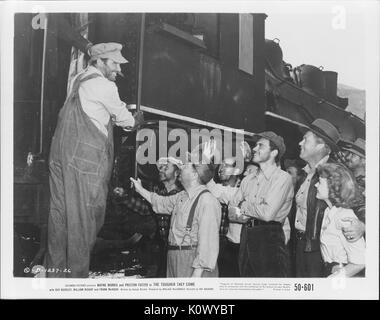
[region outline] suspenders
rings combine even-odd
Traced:
[[[199,199],[201,195],[207,192],[210,192],[207,190],[202,190],[198,195],[194,201],[191,207],[187,222],[185,230],[185,234],[182,240],[182,242],[180,246],[183,244],[187,236],[188,237],[190,238],[190,242],[191,244],[191,240],[190,233],[192,229],[192,226],[195,212]]]

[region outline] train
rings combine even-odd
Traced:
[[[181,128],[188,132],[194,129],[220,129],[234,133],[243,131],[245,140],[254,144],[254,133],[266,130],[272,130],[283,136],[288,149],[284,158],[296,159],[299,152],[298,143],[302,136],[302,128],[307,128],[315,118],[325,118],[337,127],[344,140],[353,141],[358,138],[365,138],[365,121],[345,110],[348,100],[337,95],[337,73],[308,65],[293,67],[283,60],[283,54],[278,40],[265,39],[265,13],[44,13],[16,13],[14,21],[14,211],[14,276],[28,276],[23,271],[25,267],[41,264],[46,247],[47,222],[49,206],[48,166],[47,161],[59,111],[65,101],[73,63],[78,67],[89,43],[116,42],[123,44],[122,54],[130,62],[121,69],[125,77],[119,78],[116,83],[122,100],[144,112],[146,121],[142,127],[158,130],[159,121],[165,121],[169,129]],[[141,166],[136,164],[136,132],[128,132],[114,128],[115,163],[110,183],[112,187],[129,185],[129,176],[137,175],[148,177],[153,175],[154,166]],[[37,17],[43,22],[39,27],[32,23]]]

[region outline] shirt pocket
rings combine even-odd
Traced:
[[[100,167],[105,157],[105,149],[95,145],[80,141],[77,141],[73,156],[69,165],[81,173],[86,174],[94,175],[98,175]]]

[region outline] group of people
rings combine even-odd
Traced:
[[[174,158],[162,158],[156,162],[163,188],[144,188],[140,180],[131,178],[136,191],[149,202],[158,219],[159,233],[162,241],[161,252],[164,262],[160,264],[162,276],[172,277],[329,277],[338,275],[355,276],[363,274],[365,267],[365,142],[361,138],[352,143],[342,141],[337,129],[326,120],[316,119],[305,133],[300,144],[299,158],[306,164],[301,168],[300,160],[282,161],[286,148],[283,138],[274,132],[268,131],[257,134],[255,146],[242,148],[246,162],[244,171],[237,166],[236,158],[224,159],[216,175],[216,167],[212,160],[215,154],[215,144],[208,141],[200,152],[208,161],[200,163],[192,153],[184,163]],[[105,208],[113,156],[112,125],[118,125],[132,131],[144,120],[141,113],[132,115],[119,98],[114,81],[122,63],[128,62],[121,54],[121,44],[110,43],[91,46],[89,50],[90,66],[74,80],[70,93],[60,113],[52,143],[49,163],[51,200],[48,230],[48,249],[45,261],[47,276],[62,277],[88,277],[90,255],[98,233],[104,222]]]
[[[361,138],[352,143],[342,141],[337,129],[326,120],[316,119],[305,133],[300,144],[300,158],[306,165],[301,167],[300,160],[282,161],[286,148],[283,138],[272,131],[257,134],[257,140],[243,174],[237,166],[234,158],[225,159],[218,169],[218,183],[215,182],[212,166],[189,161],[184,164],[169,158],[165,160],[176,166],[180,173],[179,178],[184,190],[173,196],[160,196],[143,188],[141,182],[131,178],[137,191],[150,203],[155,212],[171,216],[167,253],[167,277],[209,276],[230,277],[331,277],[344,275],[348,277],[363,275],[365,267],[365,143]],[[211,160],[210,144],[206,144],[204,154]],[[280,169],[283,162],[286,171]]]

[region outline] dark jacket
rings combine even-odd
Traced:
[[[322,200],[316,199],[317,189],[315,185],[319,180],[319,176],[317,170],[311,180],[307,198],[307,217],[305,235],[306,243],[305,248],[305,252],[320,251],[320,236],[321,228],[325,210],[327,206],[326,202]],[[330,157],[327,162],[330,163],[336,163]]]

